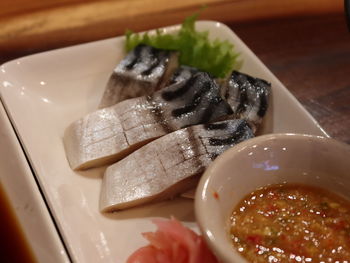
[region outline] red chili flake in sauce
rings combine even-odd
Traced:
[[[219,199],[219,195],[215,190],[213,193],[213,197],[218,200]]]
[[[250,261],[255,263],[276,262],[298,262],[302,263],[315,262],[333,262],[350,263],[350,201],[322,189],[298,184],[283,184],[265,187],[257,190],[245,197],[233,211],[231,218],[231,235],[233,243],[240,253]]]
[[[248,235],[247,237],[247,241],[250,242],[255,245],[259,245],[260,244],[262,240],[262,236],[260,235]]]

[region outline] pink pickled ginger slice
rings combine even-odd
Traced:
[[[158,226],[157,232],[151,232],[143,233],[143,235],[150,243],[150,244],[137,250],[128,258],[127,263],[219,263],[207,246],[202,236],[198,235],[188,228],[184,226],[176,219],[173,218],[169,220],[164,220],[156,219],[152,221]]]

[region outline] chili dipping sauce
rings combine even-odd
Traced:
[[[350,202],[341,197],[322,189],[304,185],[294,184],[283,184],[264,187],[251,193],[240,202],[233,212],[231,218],[231,236],[234,246],[248,261],[256,263],[269,262],[298,262],[307,263],[312,262],[323,263],[350,263]]]

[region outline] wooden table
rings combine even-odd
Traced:
[[[350,143],[350,33],[347,28],[345,18],[342,14],[338,15],[300,18],[278,19],[246,23],[233,23],[229,25],[293,94],[320,124],[330,136],[339,140]]]
[[[273,17],[256,20],[252,18],[231,22],[226,16],[225,21],[262,60],[267,66],[286,86],[328,133],[332,137],[350,144],[350,34],[347,28],[344,14],[340,12],[334,12],[330,14],[319,14],[311,16],[302,16],[290,15],[286,18]],[[44,42],[42,45],[35,45],[27,48],[23,44],[21,48],[13,49],[2,46],[6,53],[0,53],[0,63],[17,57],[42,51],[49,48]],[[78,30],[69,33],[75,36],[73,43],[85,42],[84,36],[79,40],[76,36],[80,34]],[[58,47],[67,45],[67,41],[56,41],[52,47]]]

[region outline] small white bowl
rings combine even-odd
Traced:
[[[241,143],[225,152],[214,161],[203,175],[197,189],[195,201],[195,209],[197,221],[208,244],[222,263],[244,263],[248,262],[234,249],[229,236],[229,218],[234,208],[245,196],[259,187],[274,184],[286,182],[307,184],[327,189],[350,200],[350,145],[339,142],[333,139],[316,136],[291,134],[271,134],[254,138]]]

